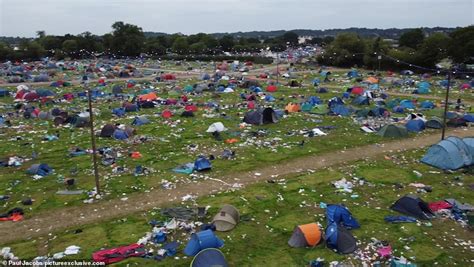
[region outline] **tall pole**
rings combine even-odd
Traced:
[[[277,52],[277,66],[276,79],[276,83],[278,86],[279,82],[279,52]]]
[[[446,124],[448,107],[449,95],[450,90],[451,74],[451,70],[449,70],[448,73],[448,81],[446,93],[445,98],[445,104],[443,118],[443,122],[442,135],[441,140],[444,140],[445,136]]]
[[[97,193],[98,194],[100,195],[100,188],[99,177],[97,161],[96,144],[94,128],[94,124],[92,106],[92,102],[91,91],[88,86],[85,82],[85,86],[87,90],[88,97],[88,101],[90,120],[90,131],[91,135],[92,151],[92,155],[94,171],[95,180]]]

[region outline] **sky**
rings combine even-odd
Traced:
[[[0,36],[11,36],[32,37],[41,29],[52,35],[77,34],[87,31],[100,35],[111,31],[111,25],[117,21],[122,21],[140,26],[145,31],[191,34],[201,32],[210,33],[260,30],[327,29],[356,27],[377,28],[404,28],[441,26],[446,27],[466,26],[474,24],[474,0],[164,0],[18,0],[0,0]]]

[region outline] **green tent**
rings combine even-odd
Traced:
[[[306,102],[302,104],[301,107],[301,111],[304,112],[309,112],[311,111],[313,107],[310,103]]]
[[[425,123],[425,127],[435,129],[439,129],[443,128],[443,120],[441,118],[437,117],[433,117]]]
[[[386,106],[391,109],[394,108],[394,107],[399,105],[400,101],[398,98],[397,99],[389,100],[391,101],[387,102]]]
[[[184,91],[189,92],[187,93],[193,92],[194,89],[192,85],[187,85],[184,87]]]
[[[355,113],[356,117],[368,117],[368,115],[370,111],[369,109],[359,109],[361,110],[357,110]]]
[[[391,124],[387,125],[386,125],[379,130],[377,134],[383,137],[399,138],[408,136],[408,132],[406,128],[403,126],[399,126]]]
[[[324,115],[328,113],[328,109],[326,105],[316,105],[311,109],[311,113],[322,115]]]

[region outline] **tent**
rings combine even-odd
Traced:
[[[115,129],[114,133],[113,134],[113,138],[119,140],[123,140],[128,139],[129,136],[128,135],[124,130],[119,129]]]
[[[343,105],[344,103],[344,102],[341,98],[337,97],[332,97],[334,98],[329,99],[328,103],[328,107],[330,107],[334,105]]]
[[[469,152],[473,157],[474,159],[474,137],[465,137],[467,138],[463,138],[463,142],[465,143],[469,150]]]
[[[355,78],[360,76],[358,72],[356,71],[358,70],[352,70],[347,73],[347,77],[351,78]]]
[[[38,114],[38,118],[44,120],[51,120],[53,117],[51,113],[52,112],[48,112],[42,111]]]
[[[315,96],[310,96],[307,101],[309,103],[313,106],[316,105],[322,104],[323,102],[319,97]]]
[[[292,235],[288,242],[288,246],[296,248],[305,247],[313,247],[317,245],[321,241],[322,235],[321,231],[317,223],[306,224],[297,226],[294,230]]]
[[[123,106],[124,107],[126,112],[135,112],[139,110],[139,109],[138,105],[130,103],[124,103]]]
[[[474,122],[474,114],[466,114],[461,118],[467,122]]]
[[[185,248],[183,252],[188,256],[195,256],[199,252],[202,250],[209,248],[219,248],[223,246],[224,242],[216,236],[212,230],[207,230],[199,232],[198,232],[191,235],[191,238]]]
[[[430,93],[430,84],[428,82],[424,81],[418,84],[418,89],[415,91],[419,94],[426,94]]]
[[[269,92],[276,92],[277,90],[277,86],[275,85],[269,85],[268,87],[267,85],[266,91]]]
[[[55,96],[55,93],[48,89],[44,89],[40,88],[36,90],[36,93],[41,97],[50,97]]]
[[[393,107],[392,111],[396,113],[404,113],[405,111],[406,110],[402,107],[400,106],[396,106],[394,107]]]
[[[150,123],[150,120],[145,116],[137,116],[137,118],[136,116],[132,122],[132,125],[140,126],[143,125]]]
[[[403,100],[401,101],[400,101],[399,105],[402,107],[406,109],[414,109],[416,108],[412,101],[410,100]]]
[[[474,155],[472,154],[472,150],[469,145],[465,143],[460,139],[456,137],[448,137],[447,139],[443,140],[436,144],[430,147],[425,155],[420,161],[424,163],[440,169],[447,170],[455,170],[460,168],[464,166],[468,166],[473,164]]]
[[[133,245],[124,246],[116,248],[97,251],[92,254],[92,258],[94,262],[100,262],[108,264],[119,262],[127,258],[132,257],[140,257],[145,256],[147,252],[143,245],[135,244],[131,244]]]
[[[356,219],[352,217],[352,215],[349,210],[345,207],[341,205],[327,205],[326,212],[326,218],[328,222],[328,225],[334,222],[339,225],[341,225],[348,229],[353,229],[360,228],[360,226]]]
[[[190,267],[228,267],[228,265],[225,259],[224,255],[220,250],[213,248],[209,248],[202,250],[196,254],[190,265]]]
[[[412,75],[415,73],[413,71],[409,70],[402,70],[401,73],[403,75]]]
[[[204,80],[210,80],[211,76],[207,73],[203,73],[205,74],[201,75],[201,79]]]
[[[107,137],[112,137],[115,131],[116,127],[112,124],[107,124],[103,126],[100,133],[100,137],[104,137],[109,138]]]
[[[299,112],[301,109],[299,104],[295,103],[288,103],[285,108],[286,111],[290,113],[295,112]]]
[[[364,93],[364,89],[361,87],[353,87],[350,91],[351,94],[360,95],[362,95]]]
[[[369,77],[364,81],[371,84],[375,84],[378,83],[378,79],[372,76],[370,77]]]
[[[212,168],[211,163],[207,158],[203,156],[199,156],[197,160],[194,163],[194,170],[198,171],[202,171],[209,170]]]
[[[0,88],[0,97],[6,97],[10,95],[10,94],[9,90],[2,88]]]
[[[125,108],[114,108],[112,111],[112,112],[115,116],[120,117],[125,116],[126,110],[125,112]]]
[[[263,110],[259,109],[255,111],[251,111],[245,114],[243,121],[249,124],[258,125],[274,123],[278,122],[277,116],[275,112],[272,108],[266,108]]]
[[[216,122],[216,123],[211,124],[206,131],[207,133],[222,132],[227,130],[224,125],[220,122]]]
[[[452,118],[447,122],[447,126],[450,127],[463,127],[467,126],[466,120],[463,119],[465,118]]]
[[[425,129],[425,124],[423,120],[419,119],[415,119],[413,120],[409,120],[406,124],[406,129],[410,132],[420,132]]]
[[[402,126],[398,126],[393,124],[389,124],[387,125],[386,125],[379,130],[377,134],[383,137],[399,138],[404,137],[408,137],[408,132],[406,128]]]
[[[312,104],[308,102],[305,102],[301,104],[301,111],[304,112],[310,112],[313,107],[313,105]]]
[[[149,92],[151,93],[140,95],[138,96],[138,100],[141,102],[149,101],[153,101],[157,99],[157,97],[156,93],[152,92]]]
[[[357,248],[356,240],[353,236],[348,230],[334,222],[328,225],[325,232],[325,235],[327,246],[332,249],[335,249],[338,253],[347,254],[354,252]]]
[[[338,115],[345,116],[349,116],[351,112],[346,106],[342,105],[332,105],[330,109],[333,114]]]
[[[320,115],[324,115],[328,113],[328,107],[327,109],[326,105],[316,105],[311,109],[310,113],[318,114]]]
[[[214,217],[212,221],[212,222],[215,226],[217,231],[221,231],[223,232],[232,230],[238,223],[240,219],[240,215],[238,211],[234,206],[230,205],[224,205],[220,210]]]
[[[116,95],[124,93],[123,92],[123,87],[121,85],[117,84],[115,85],[114,85],[112,89],[112,93]]]
[[[52,173],[53,169],[46,164],[42,163],[40,164],[34,164],[28,168],[27,173],[33,175],[46,176]]]
[[[370,105],[370,101],[368,97],[363,96],[359,96],[355,98],[354,98],[352,102],[353,105]]]
[[[319,88],[317,92],[320,93],[328,93],[328,89],[323,87],[322,87],[320,88]]]
[[[433,215],[427,203],[417,196],[413,195],[405,195],[405,196],[397,200],[390,208],[393,210],[409,216],[414,217],[421,220],[429,220]]]
[[[426,101],[423,101],[420,105],[421,108],[426,109],[431,109],[435,108],[435,104],[432,102],[428,100],[424,100]]]
[[[442,119],[441,119],[437,117],[433,117],[425,123],[425,127],[427,128],[438,129],[442,129],[443,127],[443,123]]]

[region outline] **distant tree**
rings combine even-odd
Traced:
[[[77,57],[78,55],[79,50],[78,47],[78,43],[76,40],[70,39],[69,40],[65,40],[62,45],[62,50],[69,56],[73,57]]]
[[[153,55],[165,55],[166,53],[166,47],[162,45],[161,41],[157,38],[151,38],[146,41],[145,49],[146,53]]]
[[[46,55],[46,51],[39,42],[35,41],[27,42],[29,41],[25,41],[20,44],[20,48],[22,55],[20,55],[22,58],[32,60],[37,60],[45,56]]]
[[[338,66],[343,67],[351,67],[355,65],[359,66],[363,65],[363,58],[365,53],[365,49],[366,45],[363,39],[362,39],[357,35],[353,33],[343,33],[338,35],[332,43],[328,47],[325,53],[318,58],[318,61],[323,64]]]
[[[295,33],[290,31],[291,32],[286,32],[282,37],[284,43],[288,44],[293,45],[293,46],[298,44],[298,38],[299,38],[298,34]]]
[[[44,38],[46,36],[46,32],[42,30],[43,31],[37,31],[36,34],[39,39]]]
[[[435,33],[425,39],[416,52],[416,63],[420,64],[420,65],[432,68],[436,66],[434,65],[448,56],[448,50],[451,40],[446,34],[442,33]]]
[[[189,46],[189,51],[194,54],[204,54],[207,48],[205,43],[201,42],[197,42]]]
[[[176,38],[172,46],[173,53],[174,52],[178,54],[183,55],[184,55],[188,53],[189,51],[189,45],[186,37],[182,36],[177,38]]]
[[[378,57],[381,56],[380,64],[381,69],[383,69],[391,63],[385,58],[380,55],[387,54],[390,49],[390,45],[386,42],[380,37],[376,38],[366,40],[366,48],[364,58],[363,57],[364,64],[367,68],[378,69],[379,61]]]
[[[399,46],[403,47],[407,47],[415,49],[417,49],[419,45],[423,42],[424,38],[424,34],[422,30],[420,29],[413,29],[402,34],[399,39]]]
[[[474,63],[474,26],[470,26],[462,28],[453,31],[450,35],[451,39],[448,50],[448,53],[455,63]]]
[[[0,42],[0,60],[6,60],[9,56],[11,54],[12,50],[6,43]]]
[[[224,35],[219,41],[219,45],[220,45],[223,51],[231,51],[231,50],[235,44],[233,36],[229,35]]]
[[[113,29],[111,43],[111,49],[113,53],[124,56],[138,56],[143,50],[145,39],[144,33],[141,28],[135,25],[129,24],[122,22],[115,22],[112,26]]]
[[[56,49],[61,48],[63,40],[59,37],[47,35],[41,38],[38,38],[38,42],[47,50],[52,50]]]

